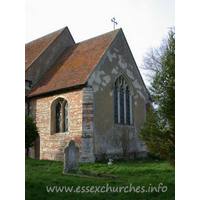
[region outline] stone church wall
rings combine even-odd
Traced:
[[[142,153],[146,150],[142,145],[138,135],[146,114],[146,106],[149,102],[149,97],[138,69],[129,47],[121,29],[113,41],[100,60],[94,70],[89,76],[86,87],[67,91],[59,94],[57,93],[53,95],[36,97],[29,98],[29,112],[35,119],[39,131],[40,139],[40,159],[63,161],[64,157],[64,149],[70,140],[73,140],[79,149],[79,162],[94,162],[96,157],[106,151],[106,154],[119,156],[122,152],[119,140],[117,137],[117,133],[122,127],[126,127],[131,131],[130,150],[133,151],[137,149]],[[115,81],[119,76],[124,76],[131,88],[130,101],[131,122],[129,125],[125,124],[115,123],[114,116],[114,94],[113,89]],[[52,122],[52,116],[51,111],[52,103],[59,98],[64,98],[68,103],[68,122],[69,128],[68,132],[51,134]],[[34,151],[31,151],[31,157],[34,157]]]
[[[62,161],[64,160],[63,153],[64,149],[68,142],[68,141],[73,140],[78,147],[81,154],[82,125],[82,99],[83,93],[82,89],[78,89],[73,91],[46,97],[30,98],[30,105],[29,109],[30,115],[32,115],[36,121],[39,132],[40,138],[40,159],[44,159]],[[66,99],[68,102],[68,115],[69,131],[62,133],[57,133],[52,135],[50,134],[51,112],[51,105],[53,101],[60,97]],[[34,152],[29,156],[34,157]]]
[[[112,44],[109,47],[93,72],[90,76],[88,82],[88,86],[91,86],[93,88],[94,96],[94,148],[95,157],[102,153],[102,151],[106,151],[106,153],[112,155],[116,155],[122,153],[122,150],[120,146],[119,141],[117,138],[117,132],[120,128],[125,126],[131,130],[131,151],[137,149],[141,152],[146,151],[145,147],[141,146],[141,142],[138,135],[140,130],[141,125],[145,119],[146,109],[145,104],[149,101],[149,97],[140,74],[125,38],[121,32],[119,32]],[[114,94],[113,89],[116,78],[121,75],[124,75],[130,83],[132,90],[131,98],[132,100],[132,118],[133,123],[130,125],[123,125],[114,123]]]

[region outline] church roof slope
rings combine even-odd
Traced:
[[[121,29],[116,29],[118,30],[113,31],[82,42],[76,44],[70,47],[67,47],[57,60],[34,87],[33,87],[28,96],[34,96],[50,92],[75,86],[82,85],[86,83],[89,76],[92,72],[107,49],[110,45],[117,34]]]
[[[34,62],[41,53],[52,43],[65,28],[59,30],[49,34],[31,42],[27,43],[25,46],[25,70],[30,66],[32,62]]]

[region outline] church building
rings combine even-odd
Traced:
[[[125,129],[129,130],[131,134],[129,143],[130,147],[130,153],[137,150],[143,156],[146,152],[146,148],[140,140],[139,133],[141,126],[145,119],[148,108],[150,104],[150,99],[145,85],[123,32],[121,28],[76,44],[68,28],[66,27],[62,29],[35,40],[25,45],[25,103],[26,111],[29,115],[33,116],[39,131],[39,136],[29,154],[33,158],[63,161],[64,157],[64,149],[70,140],[73,140],[79,149],[79,162],[94,162],[103,154],[114,158],[123,154],[118,135],[120,130]]]

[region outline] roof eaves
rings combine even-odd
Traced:
[[[68,88],[62,88],[50,91],[40,93],[32,94],[31,95],[31,91],[27,96],[29,98],[47,95],[47,96],[52,94],[53,93],[61,93],[61,92],[70,90],[75,89],[81,88],[85,86],[87,84],[85,83],[77,85],[66,87]]]

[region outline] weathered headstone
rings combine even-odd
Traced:
[[[78,170],[78,156],[79,150],[77,146],[76,146],[74,141],[72,139],[65,148],[64,151],[64,166],[63,173],[67,173],[72,170]]]

